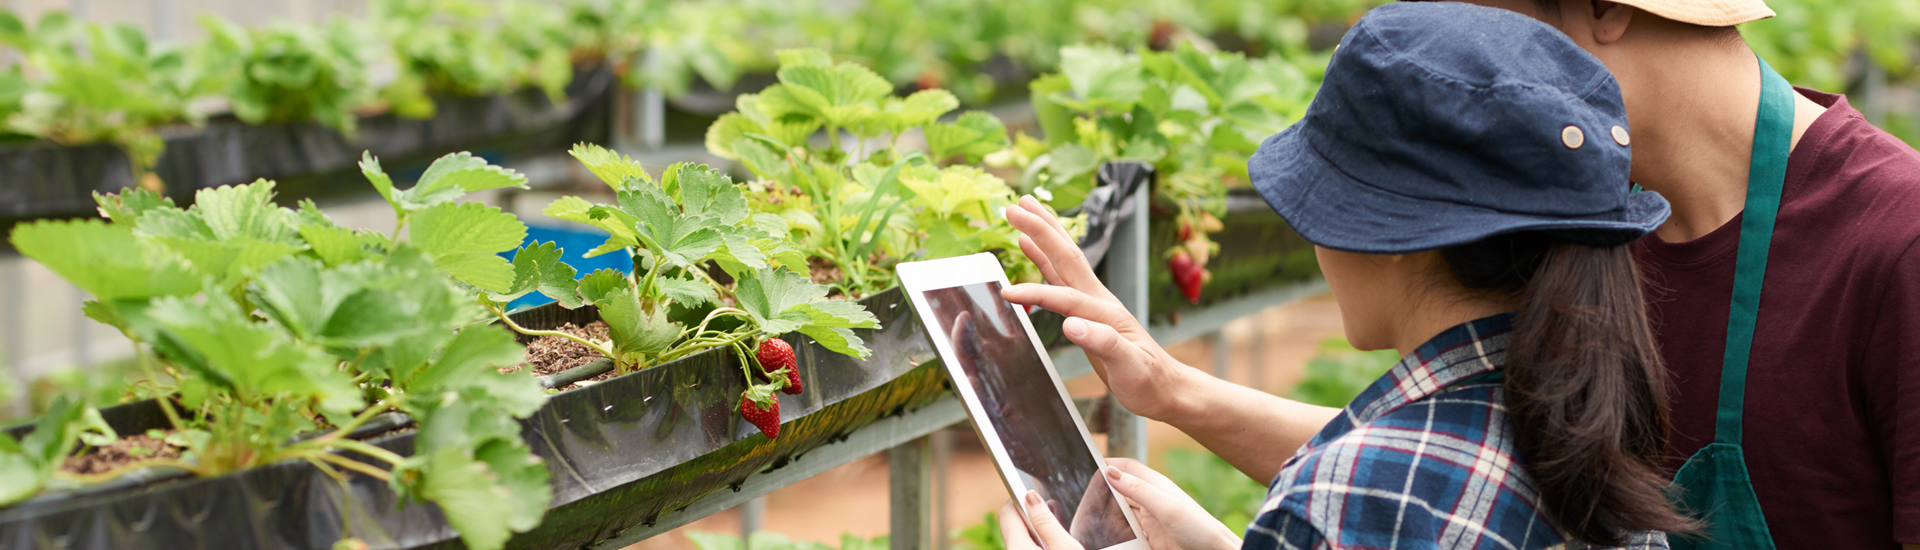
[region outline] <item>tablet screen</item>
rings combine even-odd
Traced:
[[[1136,538],[1133,531],[1100,471],[1100,463],[1093,455],[1060,390],[1028,334],[1019,311],[1001,297],[1002,283],[992,281],[923,291],[924,298],[939,326],[932,336],[947,340],[956,362],[1003,445],[1017,476],[1024,487],[1041,493],[1052,512],[1083,546],[1092,549],[1108,548]]]

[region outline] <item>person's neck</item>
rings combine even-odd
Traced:
[[[1393,347],[1404,358],[1420,346],[1447,330],[1461,324],[1506,312],[1515,311],[1517,304],[1480,297],[1434,296],[1419,301],[1410,313],[1400,317],[1400,325],[1396,330]]]
[[[1744,210],[1754,128],[1760,96],[1759,66],[1755,56],[1746,46],[1689,44],[1691,51],[1634,67],[1640,88],[1628,92],[1637,109],[1631,109],[1633,150],[1632,175],[1634,182],[1665,197],[1672,206],[1672,216],[1655,233],[1666,242],[1691,241],[1720,228]],[[1795,92],[1794,145],[1824,109]]]

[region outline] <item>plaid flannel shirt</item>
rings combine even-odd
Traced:
[[[1588,548],[1581,543],[1568,543],[1536,506],[1538,492],[1516,458],[1511,428],[1506,421],[1500,381],[1488,375],[1501,365],[1510,339],[1512,314],[1501,314],[1456,326],[1428,341],[1378,379],[1287,462],[1270,487],[1267,499],[1247,531],[1244,549],[1497,549]],[[1640,550],[1667,549],[1664,534],[1643,531],[1630,536],[1628,548]]]

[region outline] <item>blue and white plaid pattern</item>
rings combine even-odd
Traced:
[[[1567,543],[1536,506],[1537,491],[1517,460],[1497,378],[1480,377],[1501,365],[1510,339],[1512,315],[1503,314],[1456,326],[1431,339],[1373,383],[1290,460],[1276,478],[1255,521],[1247,529],[1244,549],[1493,549],[1588,548],[1580,543]],[[1667,549],[1664,534],[1644,531],[1630,536],[1630,550]]]

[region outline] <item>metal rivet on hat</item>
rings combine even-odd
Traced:
[[[1576,126],[1569,125],[1563,130],[1561,136],[1564,145],[1571,149],[1577,149],[1584,144],[1584,134],[1582,130]]]
[[[1630,145],[1630,138],[1626,129],[1617,125],[1612,127],[1611,132],[1613,139],[1620,145],[1625,146]]]

